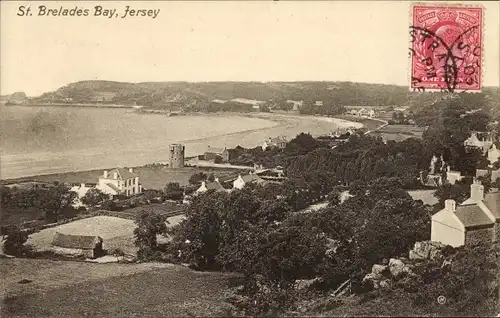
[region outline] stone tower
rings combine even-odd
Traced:
[[[184,155],[185,149],[184,145],[180,144],[171,144],[169,148],[169,167],[172,168],[183,168],[184,166]]]

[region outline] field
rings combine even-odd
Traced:
[[[31,234],[27,243],[33,246],[36,251],[46,251],[51,250],[52,246],[51,242],[56,232],[59,232],[64,234],[100,236],[103,240],[103,248],[109,251],[118,248],[124,251],[125,253],[134,255],[137,251],[137,247],[134,244],[134,236],[133,232],[136,226],[133,220],[133,214],[128,213],[129,219],[118,217],[101,215],[82,219],[63,224],[53,227],[47,228],[35,233]],[[178,215],[167,218],[169,226],[174,226],[182,221],[183,215]],[[151,208],[150,210],[162,214],[157,209]],[[145,207],[135,208],[142,209],[134,212],[138,213]],[[120,212],[116,212],[115,215],[119,215]]]
[[[421,139],[425,128],[413,125],[388,125],[380,129],[376,133],[382,136],[386,140],[390,140],[401,141],[410,138],[416,138]]]
[[[224,169],[216,168],[194,168],[190,167],[175,169],[171,169],[165,166],[144,166],[134,168],[134,172],[139,175],[143,188],[148,189],[161,189],[169,182],[178,182],[181,186],[189,184],[188,180],[192,174],[202,171],[207,174],[212,173],[218,177],[223,177],[228,175],[237,173],[237,170],[228,168]],[[7,180],[9,183],[33,181],[52,183],[56,181],[62,183],[76,184],[85,183],[97,183],[98,177],[102,175],[103,170],[92,170],[88,171],[84,171],[52,174],[29,177]]]
[[[0,316],[9,317],[21,316],[26,317],[52,316],[65,317],[81,317],[85,316],[98,317],[127,317],[140,316],[151,317],[174,316],[221,316],[226,305],[223,300],[223,292],[236,277],[232,274],[196,272],[180,266],[150,263],[140,264],[95,264],[80,262],[19,259],[1,259],[0,263],[3,280],[2,293],[3,303]],[[21,279],[34,280],[28,284],[18,284]]]
[[[137,249],[134,245],[134,238],[133,231],[136,226],[132,220],[115,217],[105,216],[96,216],[79,220],[42,230],[31,235],[27,243],[32,245],[38,251],[46,251],[52,248],[51,242],[56,232],[75,235],[95,235],[100,236],[103,240],[103,249],[112,250],[116,248],[120,248],[125,252],[131,254],[135,254]]]
[[[380,121],[368,118],[360,117],[349,115],[340,115],[334,117],[350,121],[362,123],[366,129],[371,130],[375,129],[384,124],[380,122]]]

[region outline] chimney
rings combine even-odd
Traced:
[[[447,199],[449,200],[445,200],[445,210],[453,212],[457,211],[456,210],[456,202],[455,200]]]
[[[106,170],[104,170],[103,175],[104,178],[108,178],[108,171]]]
[[[81,183],[80,188],[85,188],[85,183]]]
[[[134,173],[133,168],[129,168],[129,172],[133,173],[133,171]]]
[[[113,179],[118,179],[118,175],[117,172],[114,172],[113,175]]]
[[[475,178],[474,177],[473,182],[471,185],[471,191],[470,198],[475,202],[479,202],[483,200],[484,198],[484,186],[481,184],[482,183]]]
[[[206,187],[206,183],[207,182],[203,181],[202,180],[201,187]]]

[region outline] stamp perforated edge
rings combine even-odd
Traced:
[[[433,1],[431,2],[412,2],[409,7],[408,16],[408,31],[413,25],[413,11],[415,6],[426,6],[433,7],[431,6],[448,7],[461,7],[480,8],[482,9],[481,34],[482,43],[481,48],[481,64],[480,87],[478,90],[453,90],[453,92],[460,93],[458,92],[475,93],[481,93],[484,85],[485,59],[485,51],[484,46],[486,31],[486,8],[482,4],[474,3],[466,2],[468,3],[460,2],[445,2]],[[408,57],[407,70],[407,74],[408,88],[410,92],[416,92],[417,90],[411,87],[412,77],[412,57],[410,54]],[[440,89],[425,89],[425,92],[440,92]],[[408,44],[411,43],[411,37],[410,32],[408,32],[407,49],[408,53]]]

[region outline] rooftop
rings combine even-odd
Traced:
[[[117,175],[117,179],[119,180],[123,180],[125,179],[134,178],[138,176],[138,175],[126,169],[122,168],[117,168],[110,171],[108,171],[108,177],[105,179],[114,179],[113,176],[116,171]],[[104,179],[104,176],[100,176],[103,177]]]
[[[215,182],[206,183],[206,186],[207,190],[214,190],[218,191],[221,190],[225,190],[223,186],[218,182],[215,181]]]
[[[93,249],[97,243],[102,242],[101,238],[97,236],[72,235],[70,235],[57,232],[56,233],[52,241],[52,245],[65,248],[78,249]]]
[[[470,205],[463,205],[458,207],[455,213],[456,215],[464,225],[467,228],[482,226],[487,225],[493,225],[493,223],[485,212],[476,204]]]

